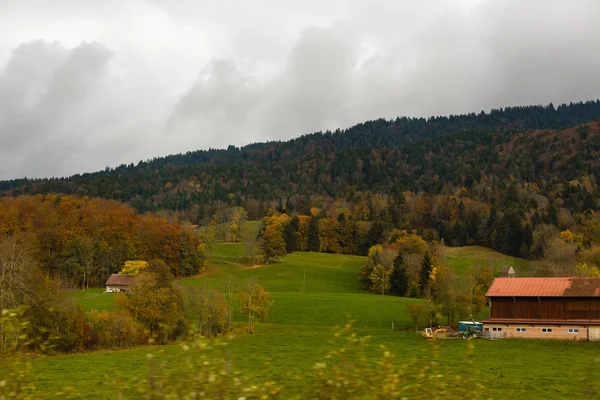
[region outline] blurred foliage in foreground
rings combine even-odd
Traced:
[[[300,378],[304,380],[301,393],[287,393],[280,383],[271,381],[255,382],[252,377],[236,371],[229,354],[229,340],[199,338],[181,344],[181,351],[174,357],[169,357],[160,349],[147,355],[147,367],[135,381],[114,381],[115,398],[180,399],[390,399],[466,398],[473,399],[485,399],[493,397],[480,382],[477,368],[472,367],[476,360],[472,341],[462,360],[454,360],[464,366],[462,374],[449,376],[443,374],[438,367],[439,347],[434,344],[427,358],[401,359],[382,347],[377,361],[371,362],[372,355],[367,356],[365,344],[368,338],[359,338],[353,333],[352,326],[348,325],[334,333],[335,338],[330,344],[330,350],[323,360],[314,366],[314,374]],[[32,382],[28,361],[13,359],[9,374],[0,380],[0,399],[25,399],[36,398],[41,394]],[[598,381],[585,379],[580,382],[585,388],[586,398],[600,398],[600,387]],[[51,393],[52,396],[64,398],[88,398],[91,393],[77,393],[66,387],[61,393]],[[600,363],[598,358],[594,364]],[[599,366],[589,366],[593,369]]]

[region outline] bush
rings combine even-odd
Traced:
[[[148,343],[149,337],[147,332],[142,325],[135,321],[127,313],[113,313],[105,311],[99,312],[94,310],[87,314],[87,319],[92,331],[93,338],[91,341],[95,348],[126,348]]]

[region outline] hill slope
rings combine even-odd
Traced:
[[[565,132],[560,129],[597,120],[600,116],[600,100],[561,106],[537,106],[508,108],[485,113],[425,119],[399,118],[393,121],[379,120],[362,123],[344,131],[316,133],[285,142],[260,143],[240,148],[231,146],[226,150],[196,151],[118,167],[90,174],[76,175],[70,178],[35,180],[22,179],[0,182],[0,189],[9,195],[57,192],[104,197],[128,202],[140,211],[164,209],[188,210],[195,204],[206,204],[218,200],[242,203],[251,199],[275,200],[301,193],[305,195],[317,194],[335,196],[347,191],[351,186],[360,191],[377,191],[399,193],[405,190],[438,193],[448,187],[472,187],[484,179],[511,175],[520,181],[539,183],[543,180],[571,180],[585,173],[597,174],[596,161],[600,140],[597,124],[587,125]]]

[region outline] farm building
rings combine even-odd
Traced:
[[[504,266],[500,268],[499,275],[501,277],[516,277],[516,273],[515,269],[511,266]]]
[[[484,321],[484,332],[492,338],[525,338],[591,340],[600,341],[600,278],[565,277],[567,278],[495,278],[486,295],[490,306],[490,315],[488,320]]]
[[[112,274],[106,283],[106,292],[124,292],[129,291],[131,287],[135,282],[135,277],[127,275],[121,274]]]

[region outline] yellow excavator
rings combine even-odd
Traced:
[[[435,331],[431,328],[426,328],[422,333],[425,339],[438,339],[445,338],[447,333],[447,329],[443,327],[438,327]]]

